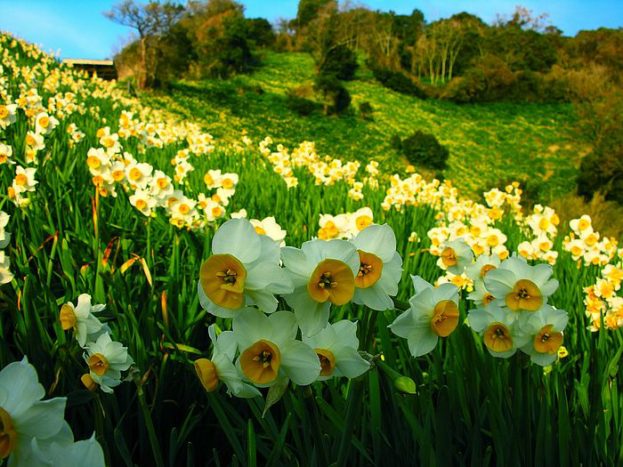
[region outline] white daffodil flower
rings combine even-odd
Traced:
[[[195,360],[194,365],[198,377],[207,392],[211,392],[217,389],[218,383],[222,381],[227,387],[227,393],[242,398],[250,398],[261,396],[261,393],[254,387],[242,381],[242,378],[240,373],[233,363],[238,347],[237,340],[232,331],[227,331],[221,332],[217,337],[215,323],[208,328],[209,335],[214,345],[212,356],[210,360],[203,358]]]
[[[478,281],[484,281],[485,276],[491,271],[498,268],[500,266],[501,262],[500,258],[496,255],[484,255],[484,254],[477,257],[474,263],[467,266],[465,271],[468,277],[475,283]]]
[[[489,271],[484,278],[486,288],[495,298],[495,304],[517,312],[522,311],[537,311],[547,302],[547,298],[553,294],[558,287],[558,281],[550,278],[553,272],[552,266],[545,264],[539,264],[535,266],[531,266],[522,258],[515,256],[506,260],[496,269]]]
[[[355,291],[353,299],[354,303],[367,306],[372,309],[380,311],[393,308],[394,304],[390,297],[398,294],[398,285],[402,272],[402,260],[396,249],[396,240],[394,232],[388,225],[383,225],[371,225],[363,230],[351,241],[355,246],[359,255],[360,265],[359,270],[355,278]]]
[[[563,340],[563,331],[568,322],[568,315],[566,311],[561,309],[557,309],[549,305],[544,305],[540,310],[531,315],[522,328],[522,331],[529,336],[529,341],[520,349],[531,357],[531,361],[541,366],[546,366],[551,364],[558,358],[558,350],[562,344]]]
[[[295,315],[288,311],[278,311],[268,316],[255,308],[248,308],[240,313],[233,321],[233,332],[237,342],[240,354],[236,364],[246,379],[259,387],[269,387],[282,378],[288,378],[298,385],[308,385],[315,381],[320,373],[321,368],[319,360],[314,350],[306,344],[295,339],[298,329]]]
[[[99,312],[105,309],[105,304],[91,305],[91,296],[87,294],[81,294],[78,298],[76,307],[71,301],[63,305],[60,311],[60,320],[63,330],[74,329],[74,335],[81,348],[85,348],[87,341],[95,341],[100,334],[106,332],[107,328],[93,313]]]
[[[53,467],[57,466],[70,467],[81,467],[85,466],[94,467],[104,467],[105,463],[103,451],[101,446],[95,438],[95,433],[88,439],[74,442],[71,431],[67,440],[56,440],[50,443],[43,443],[36,439],[33,440],[33,451],[39,463],[29,464],[32,466],[39,466]]]
[[[25,357],[19,362],[15,362],[8,365],[0,371],[0,460],[8,458],[8,465],[29,467],[37,464],[37,459],[32,447],[33,440],[37,439],[39,443],[47,444],[59,438],[64,438],[69,428],[64,419],[66,400],[65,396],[42,401],[45,391],[39,380],[35,369]]]
[[[293,292],[292,282],[286,273],[279,265],[280,257],[278,245],[269,237],[259,235],[247,219],[233,219],[224,223],[217,231],[212,242],[212,255],[201,266],[198,290],[201,306],[210,313],[219,317],[234,318],[243,307],[254,304],[266,313],[275,312],[278,302],[274,294],[287,294]]]
[[[8,255],[6,255],[4,251],[0,251],[0,285],[2,285],[11,282],[14,276],[10,270],[10,261]]]
[[[507,358],[515,354],[518,348],[526,344],[528,338],[525,333],[521,331],[519,324],[519,320],[516,320],[508,310],[500,307],[494,301],[485,308],[474,309],[469,312],[468,317],[468,323],[473,330],[481,334],[486,347],[492,356],[502,358]]]
[[[410,309],[400,315],[388,326],[395,335],[407,339],[410,352],[414,357],[422,356],[432,351],[437,344],[439,337],[447,337],[456,329],[459,320],[458,297],[458,288],[452,284],[446,283],[436,288],[418,276],[412,276],[415,290],[415,295],[409,299]]]
[[[287,234],[287,231],[282,229],[273,216],[265,218],[261,220],[255,219],[251,219],[250,221],[253,226],[258,234],[262,235],[266,235],[271,238],[281,247],[285,246],[285,238]]]
[[[460,238],[453,241],[446,243],[436,264],[442,269],[458,275],[462,274],[468,266],[472,264],[474,257],[472,249],[463,239]]]
[[[5,248],[9,242],[11,237],[11,233],[5,231],[5,228],[8,223],[10,216],[6,213],[4,211],[0,211],[0,249]]]
[[[347,320],[342,320],[328,325],[313,337],[303,337],[303,342],[313,348],[317,355],[321,366],[321,370],[318,380],[323,381],[331,378],[344,376],[348,378],[358,377],[370,368],[369,362],[362,358],[358,352],[359,342],[356,334],[357,330],[357,324]]]
[[[112,340],[108,333],[104,333],[94,342],[88,344],[84,358],[89,367],[90,371],[89,376],[93,382],[100,386],[103,391],[107,393],[112,393],[114,387],[118,386],[121,382],[121,371],[127,370],[133,363],[133,359],[128,355],[127,348],[120,343]]]
[[[314,240],[303,243],[301,249],[290,247],[282,248],[281,254],[284,265],[291,277],[294,284],[294,292],[284,297],[294,312],[302,333],[306,336],[310,336],[318,332],[326,326],[329,318],[329,312],[331,304],[344,305],[352,299],[355,291],[355,279],[359,270],[359,256],[355,247],[352,243],[344,240]]]

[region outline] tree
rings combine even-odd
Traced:
[[[154,51],[159,39],[168,34],[173,26],[179,19],[184,11],[182,6],[168,1],[164,3],[152,1],[146,4],[140,4],[132,0],[124,0],[113,6],[111,10],[103,13],[107,18],[119,24],[133,28],[138,32],[139,40],[140,71],[137,77],[137,84],[139,88],[152,87],[155,71],[157,67],[157,55]]]

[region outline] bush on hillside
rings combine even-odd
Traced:
[[[326,55],[319,67],[319,74],[331,74],[340,80],[353,80],[358,66],[356,54],[351,49],[344,45],[338,45],[330,50]]]
[[[606,200],[611,200],[623,204],[623,136],[619,133],[615,134],[613,133],[606,136],[599,141],[592,152],[583,159],[580,168],[579,174],[577,178],[577,193],[588,201],[597,193],[602,193]]]
[[[315,90],[321,95],[324,103],[324,108],[325,114],[342,114],[349,108],[351,101],[351,97],[348,91],[338,79],[334,75],[320,74],[316,77],[314,85]]]
[[[307,116],[313,113],[319,106],[316,102],[301,96],[297,94],[296,89],[290,89],[286,94],[286,104],[287,108],[301,116]]]
[[[370,102],[366,101],[359,103],[359,112],[361,116],[364,120],[373,120],[373,115],[374,109],[370,103]]]
[[[423,99],[427,98],[426,92],[417,84],[403,73],[384,68],[380,68],[373,65],[368,62],[368,66],[372,71],[375,78],[378,81],[385,87],[400,93],[402,94],[411,95]]]
[[[398,148],[411,164],[425,167],[436,170],[444,170],[447,166],[447,162],[449,155],[449,150],[444,146],[440,144],[435,136],[418,130],[414,132],[411,136],[401,140],[397,137],[392,138],[392,145]]]

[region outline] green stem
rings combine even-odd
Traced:
[[[148,435],[152,451],[154,457],[155,465],[159,467],[164,467],[164,463],[157,436],[154,427],[153,422],[145,397],[142,385],[137,385],[137,391],[140,405]]]

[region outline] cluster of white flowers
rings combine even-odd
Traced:
[[[10,242],[11,234],[5,230],[10,217],[7,213],[0,211],[0,285],[8,283],[13,279],[13,275],[10,270],[10,261],[8,255],[3,251]]]
[[[363,207],[352,213],[344,213],[336,215],[324,214],[320,214],[318,236],[321,240],[342,239],[350,239],[354,237],[365,228],[373,224],[373,213],[370,207]]]
[[[81,294],[78,298],[76,306],[70,302],[63,305],[60,311],[60,320],[63,330],[73,330],[74,336],[81,348],[85,350],[83,357],[90,371],[82,376],[82,382],[88,389],[94,390],[99,386],[105,393],[113,393],[113,388],[121,384],[121,372],[127,370],[133,364],[133,360],[129,355],[127,349],[122,344],[111,339],[109,327],[101,322],[94,314],[106,309],[104,304],[95,305],[91,304],[91,296],[87,294]]]
[[[77,467],[85,466],[104,467],[105,463],[102,448],[93,436],[86,440],[75,442],[71,428],[64,419],[67,397],[59,397],[43,401],[45,389],[39,382],[36,370],[25,356],[22,361],[9,364],[0,371],[0,460],[8,459],[8,465],[18,467],[58,466]]]
[[[227,386],[229,393],[239,397],[253,397],[259,395],[258,389],[292,381],[295,385],[306,385],[315,381],[340,376],[351,378],[361,375],[369,368],[369,363],[358,354],[357,324],[349,321],[330,322],[331,305],[340,306],[352,302],[377,310],[393,309],[392,296],[397,295],[402,261],[396,250],[396,238],[388,225],[370,225],[351,240],[314,240],[303,243],[302,248],[279,247],[279,241],[258,233],[251,222],[240,218],[225,222],[216,233],[212,243],[212,255],[202,264],[198,286],[201,306],[215,316],[232,319],[232,330],[218,333],[215,327],[209,329],[214,348],[210,359],[204,358],[195,361],[195,369],[205,389],[213,392],[221,381]],[[277,311],[278,296],[282,296],[293,311]]]
[[[573,260],[577,262],[578,268],[583,264],[586,266],[593,265],[597,265],[606,266],[617,254],[617,243],[616,239],[607,237],[602,237],[599,232],[595,231],[592,224],[592,220],[589,215],[584,215],[579,218],[571,220],[570,225],[571,232],[563,239],[563,248],[571,254]]]

